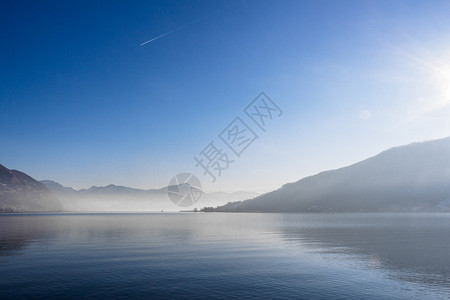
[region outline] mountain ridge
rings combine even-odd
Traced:
[[[52,194],[47,187],[24,172],[9,169],[0,164],[0,212],[20,212],[43,211],[61,211],[62,207],[58,200]]]
[[[342,168],[324,171],[284,185],[278,189],[249,200],[231,203],[218,207],[213,211],[250,211],[273,212],[415,212],[450,211],[450,137],[442,139],[410,144],[391,148],[369,158]]]
[[[92,186],[89,188],[76,190],[71,187],[66,187],[55,181],[49,180],[42,180],[41,183],[45,184],[49,189],[61,202],[65,210],[70,211],[173,211],[179,211],[181,208],[173,204],[170,200],[167,193],[169,186],[157,189],[138,189],[111,184],[104,186]],[[240,191],[231,193],[221,192],[202,193],[199,201],[194,206],[200,207],[207,206],[215,206],[222,205],[228,202],[252,198],[258,195],[257,193],[245,192]]]

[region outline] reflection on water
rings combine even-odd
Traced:
[[[413,214],[323,214],[321,215],[303,215],[300,221],[296,216],[283,215],[283,240],[293,242],[299,241],[306,245],[310,245],[315,251],[339,254],[347,254],[349,258],[363,260],[368,268],[389,269],[390,274],[404,280],[409,280],[450,287],[450,215]]]
[[[344,298],[353,297],[369,299],[390,298],[446,298],[450,293],[450,215],[438,214],[204,214],[73,214],[51,215],[0,215],[0,290],[10,298],[33,297],[62,298],[147,298],[151,297],[170,298],[323,298]]]

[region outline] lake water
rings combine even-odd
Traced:
[[[446,299],[450,297],[450,214],[253,214],[225,213],[163,213],[159,214],[88,214],[0,215],[0,299],[12,298],[82,299],[87,298],[112,299],[140,298],[151,299],[262,299],[267,298],[294,299]]]

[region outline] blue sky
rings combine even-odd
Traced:
[[[401,144],[449,136],[450,70],[450,3],[443,1],[245,1],[41,1],[17,1],[0,4],[1,23],[0,74],[0,164],[23,171],[38,179],[51,179],[76,188],[113,184],[144,188],[164,187],[172,176],[180,172],[192,172],[199,177],[206,190],[244,190],[264,192],[323,170],[341,167],[376,154],[384,149]],[[262,91],[266,92],[285,112],[254,142],[214,184],[196,167],[193,158],[231,122]],[[139,44],[183,26],[184,27],[142,46]]]

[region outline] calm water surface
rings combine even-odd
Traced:
[[[276,214],[164,213],[160,214],[66,214],[44,215],[0,215],[0,299],[44,298],[51,299],[80,299],[87,298],[110,299],[142,298],[149,299],[212,299],[216,298],[255,299],[269,298],[284,299],[450,299],[450,214]]]

